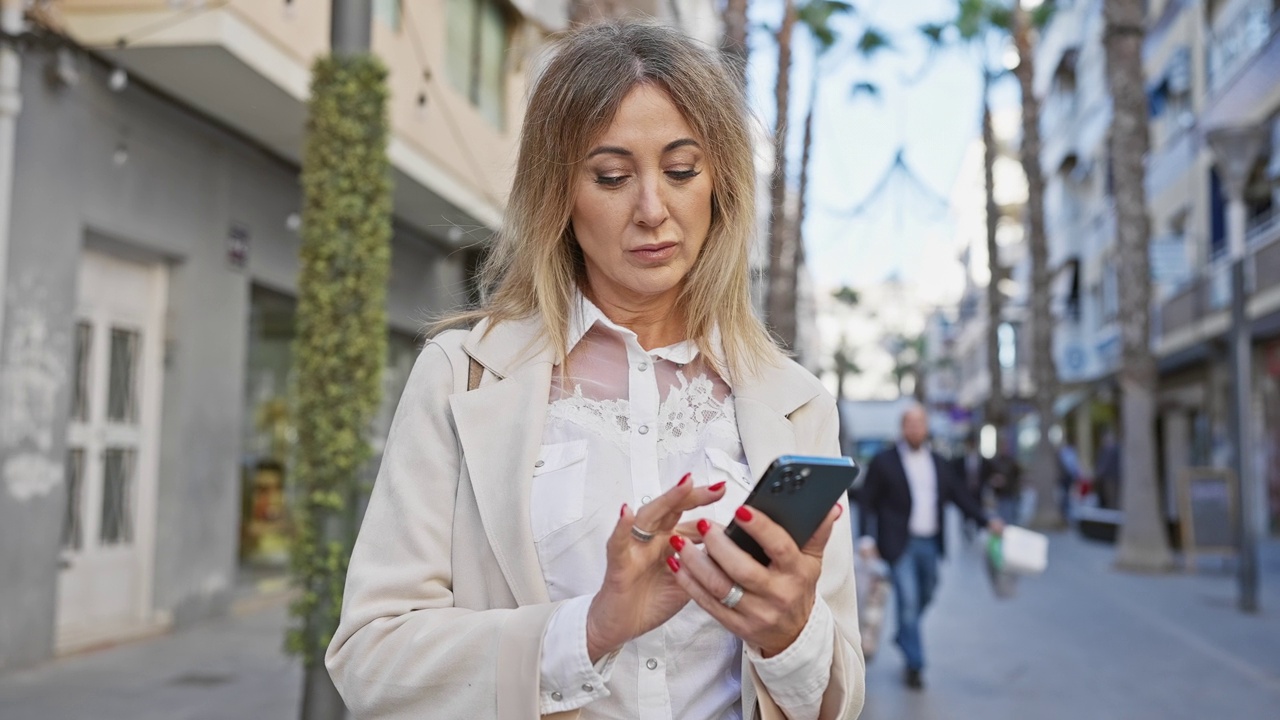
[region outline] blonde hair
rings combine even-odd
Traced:
[[[684,283],[678,303],[684,314],[687,334],[718,371],[734,377],[753,374],[762,363],[774,363],[783,356],[751,308],[748,259],[750,240],[755,230],[755,168],[744,94],[714,53],[673,29],[648,22],[614,21],[585,26],[560,37],[544,70],[535,81],[524,119],[514,181],[501,228],[481,271],[482,305],[479,309],[452,315],[433,326],[432,332],[489,318],[491,328],[504,321],[537,317],[560,362],[565,358],[572,299],[586,276],[583,258],[570,226],[576,176],[592,144],[607,129],[624,97],[638,84],[651,84],[665,90],[702,143],[713,173],[712,217],[707,239]],[[718,328],[725,357],[717,357],[710,340],[713,329]]]

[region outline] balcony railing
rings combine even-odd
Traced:
[[[1268,41],[1280,26],[1280,12],[1273,12],[1273,0],[1249,0],[1229,18],[1210,29],[1206,59],[1208,88],[1210,96],[1223,88]]]
[[[1166,340],[1180,332],[1198,326],[1204,319],[1227,310],[1231,299],[1231,263],[1225,259],[1220,259],[1195,276],[1188,284],[1168,298],[1158,310],[1159,330],[1157,341]],[[1280,287],[1280,219],[1273,217],[1265,224],[1255,225],[1256,230],[1270,229],[1266,235],[1258,234],[1259,241],[1250,243],[1246,260],[1246,272],[1251,272],[1253,278],[1252,291],[1254,296],[1276,287]]]

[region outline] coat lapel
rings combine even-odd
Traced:
[[[733,383],[737,423],[742,444],[752,476],[758,479],[775,459],[781,455],[795,453],[797,449],[797,439],[788,415],[817,395],[817,388],[795,382],[795,376],[784,367],[767,366],[753,376]]]
[[[479,513],[493,552],[518,604],[544,603],[549,600],[530,525],[530,496],[533,466],[538,457],[549,394],[553,358],[548,350],[541,347],[533,324],[515,321],[503,324],[485,337],[483,323],[470,333],[462,347],[489,371],[478,389],[451,395],[450,403]]]

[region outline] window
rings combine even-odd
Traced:
[[[450,80],[486,118],[500,128],[503,124],[505,85],[505,62],[507,41],[510,31],[507,10],[496,0],[446,0],[447,42],[446,67]]]
[[[402,9],[401,4],[402,0],[374,0],[373,5],[373,13],[376,20],[381,22],[394,31],[398,32],[401,28]]]

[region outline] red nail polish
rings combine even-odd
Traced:
[[[681,479],[678,483],[678,486],[683,486],[689,481],[691,477],[691,473],[686,473]]]
[[[678,559],[674,556],[670,556],[666,558],[666,560],[668,565],[673,573],[680,571],[680,563]]]
[[[624,517],[627,509],[627,504],[625,503],[621,506],[620,517]]]
[[[686,543],[683,537],[676,535],[670,536],[669,543],[672,548],[678,552],[683,550]]]
[[[711,526],[708,520],[704,519],[700,519],[697,523],[697,528],[700,533],[705,536],[709,531]]]
[[[745,506],[740,506],[735,513],[735,517],[742,522],[747,522],[751,521],[753,516],[750,510]]]
[[[707,489],[713,492],[717,492],[724,488],[726,484],[724,481],[722,481],[711,485]]]
[[[843,515],[844,509],[843,511],[843,506],[841,506],[837,504],[836,507],[837,511],[836,518],[837,519]]]

